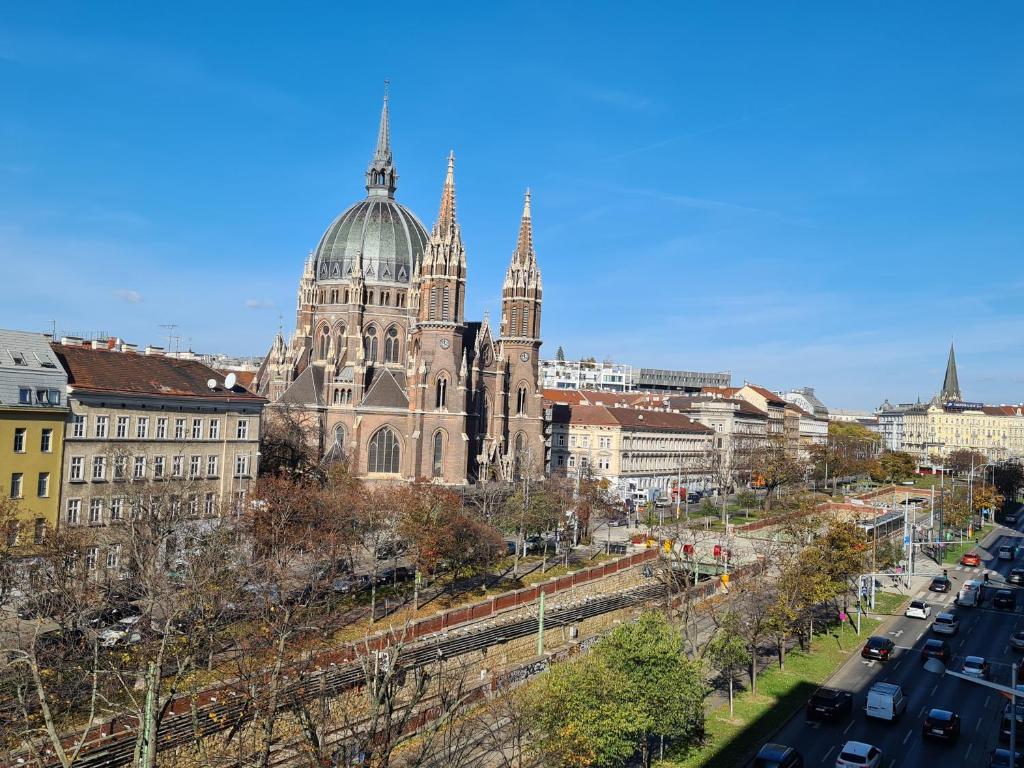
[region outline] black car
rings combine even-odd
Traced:
[[[1019,585],[1024,584],[1024,568],[1012,568],[1007,578],[1007,583]]]
[[[932,709],[927,714],[922,726],[922,736],[926,738],[934,738],[954,742],[959,737],[961,721],[960,716],[952,711],[940,709]]]
[[[826,687],[822,687],[811,696],[806,705],[806,720],[812,720],[835,721],[850,716],[852,709],[853,697],[849,692]]]
[[[1011,610],[1015,610],[1016,602],[1015,593],[1011,590],[1005,589],[1001,589],[996,591],[993,601],[993,606],[998,609]]]
[[[1004,524],[1012,526],[1017,524],[1017,518],[1016,514],[1010,513],[1012,514],[1007,514],[1004,518]]]
[[[938,576],[933,578],[930,584],[929,589],[930,591],[940,593],[948,593],[951,588],[951,580],[946,576]]]
[[[939,660],[946,664],[948,664],[952,657],[948,643],[944,640],[932,638],[927,640],[921,650],[922,663],[930,658],[934,658]]]
[[[378,573],[377,579],[377,583],[381,585],[392,584],[411,581],[415,578],[415,569],[401,565],[394,568],[389,568]]]
[[[867,641],[861,652],[862,658],[871,659],[875,659],[884,661],[889,659],[894,652],[895,648],[894,642],[888,638],[877,636],[872,636]]]
[[[772,743],[767,743],[760,749],[752,764],[752,768],[804,768],[804,763],[802,754],[794,748],[784,745]]]

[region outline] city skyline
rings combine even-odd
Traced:
[[[162,342],[168,322],[197,350],[261,356],[282,315],[287,332],[302,260],[343,206],[360,194],[362,172],[372,152],[382,80],[391,79],[394,149],[402,180],[398,198],[430,226],[449,149],[458,157],[461,218],[471,279],[466,314],[495,318],[524,188],[532,187],[537,248],[544,256],[546,299],[543,355],[592,356],[649,367],[718,370],[777,389],[812,385],[830,406],[867,408],[933,396],[940,385],[950,338],[955,340],[964,398],[995,403],[1022,401],[1024,381],[1013,262],[1021,242],[1019,187],[1021,110],[1011,95],[1024,58],[1010,46],[1014,27],[995,14],[886,12],[889,35],[877,36],[872,20],[821,8],[789,16],[748,8],[743,16],[687,10],[620,20],[619,42],[631,55],[604,57],[597,43],[613,15],[604,7],[581,19],[550,11],[525,40],[501,29],[514,18],[499,10],[442,24],[399,13],[384,54],[359,39],[370,11],[350,11],[343,25],[328,23],[339,12],[323,5],[319,25],[254,11],[248,38],[227,39],[228,13],[203,17],[211,33],[198,43],[153,10],[139,17],[68,6],[59,23],[18,8],[0,38],[0,79],[11,92],[0,153],[0,260],[4,279],[22,289],[8,298],[0,327],[105,330],[141,344]],[[488,56],[491,39],[506,56]]]

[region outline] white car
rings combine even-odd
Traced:
[[[990,666],[984,657],[976,656],[967,656],[964,660],[961,672],[965,675],[984,680],[988,678],[989,674]]]
[[[880,749],[872,745],[856,741],[848,741],[841,748],[835,764],[836,768],[881,768],[883,760],[883,755]]]
[[[941,612],[936,617],[932,624],[931,631],[937,634],[955,635],[958,630],[959,623],[957,618],[953,613]],[[1022,647],[1024,647],[1024,641],[1022,641]]]
[[[913,600],[905,612],[905,617],[917,618],[926,620],[930,617],[931,609],[924,601]]]
[[[135,626],[140,620],[141,616],[131,616],[120,620],[118,623],[101,631],[98,635],[98,640],[100,647],[110,648],[125,642],[130,643],[135,643],[140,642],[141,636]]]

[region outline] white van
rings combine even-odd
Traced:
[[[865,712],[867,717],[891,721],[899,717],[906,708],[906,698],[900,686],[895,684],[879,682],[872,685],[868,692]]]
[[[971,607],[980,605],[982,601],[982,594],[983,582],[980,580],[972,580],[965,581],[959,592],[956,599],[956,603],[961,606]]]

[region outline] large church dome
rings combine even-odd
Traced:
[[[315,253],[315,276],[319,281],[348,279],[361,256],[363,275],[367,282],[409,282],[414,264],[421,259],[429,235],[421,222],[406,208],[392,198],[371,196],[352,206],[334,220],[321,239]]]
[[[366,171],[367,198],[351,206],[333,221],[320,240],[315,253],[315,276],[318,281],[347,280],[360,265],[366,282],[409,283],[415,265],[421,258],[428,239],[428,232],[414,214],[394,199],[398,178],[390,146],[388,104],[385,96],[375,154]]]

